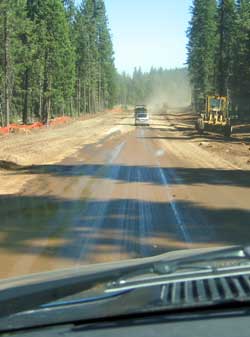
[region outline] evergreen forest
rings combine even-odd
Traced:
[[[103,0],[83,0],[80,6],[76,7],[74,0],[0,0],[0,124],[7,125],[11,122],[20,121],[26,124],[35,119],[41,121],[46,124],[50,118],[59,115],[64,115],[78,116],[84,113],[93,113],[113,106],[115,97],[115,83],[116,73],[114,63],[114,53],[105,5]]]
[[[74,0],[0,0],[0,125],[5,126],[11,122],[28,123],[38,120],[46,124],[51,117],[66,115],[77,117],[83,114],[99,112],[119,104],[123,105],[168,103],[170,105],[189,105],[192,97],[192,104],[195,111],[200,110],[206,96],[210,94],[227,95],[230,99],[230,109],[240,115],[249,117],[250,105],[250,0],[193,0],[189,25],[187,33],[188,38],[187,53],[187,68],[175,69],[151,68],[149,72],[144,72],[139,68],[135,68],[133,74],[118,73],[115,67],[115,58],[111,34],[104,0],[84,0],[77,6]]]
[[[188,36],[188,57],[187,61],[192,89],[193,105],[195,110],[199,111],[201,105],[207,95],[212,94],[220,95],[229,97],[231,112],[243,117],[250,117],[250,11],[250,0],[193,0],[193,4],[191,9],[192,15],[187,34]]]

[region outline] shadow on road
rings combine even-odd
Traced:
[[[154,166],[134,166],[114,164],[109,165],[93,164],[80,164],[76,165],[54,164],[49,165],[36,165],[28,167],[20,167],[12,171],[12,174],[32,174],[37,175],[41,174],[53,177],[71,177],[84,176],[93,178],[114,180],[120,182],[132,183],[136,182],[141,183],[146,183],[156,185],[177,185],[181,184],[190,185],[204,184],[209,185],[235,186],[244,187],[250,187],[250,170],[225,169],[203,168],[162,167]]]
[[[184,201],[176,201],[175,206],[182,218],[182,228],[173,213],[171,203],[139,201],[135,199],[116,199],[107,201],[87,200],[73,200],[55,199],[50,197],[16,196],[5,195],[0,197],[0,249],[13,253],[61,258],[83,263],[90,260],[97,262],[132,257],[150,256],[178,249],[204,247],[211,245],[250,244],[249,222],[250,216],[250,211],[239,209],[209,209],[197,204]],[[188,235],[192,239],[192,244],[186,240]]]

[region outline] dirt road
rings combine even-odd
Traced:
[[[248,145],[237,139],[225,144],[220,137],[203,136],[199,138],[187,121],[189,115],[176,112],[168,115],[156,114],[152,116],[152,123],[150,127],[134,127],[132,113],[111,116],[108,120],[100,117],[95,123],[95,137],[90,133],[81,138],[83,125],[77,125],[78,132],[67,136],[69,145],[74,137],[75,151],[71,153],[60,151],[67,157],[59,162],[38,162],[30,166],[9,167],[4,174],[5,188],[12,179],[27,182],[20,185],[21,190],[8,193],[0,188],[0,277],[10,277],[24,274],[69,267],[76,267],[80,264],[102,262],[153,255],[177,249],[250,243],[250,172],[247,165]],[[239,146],[244,147],[240,158],[229,154],[226,150],[222,151],[223,145],[232,152]]]

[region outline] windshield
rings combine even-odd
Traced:
[[[220,108],[222,104],[222,100],[218,99],[216,99],[212,98],[211,100],[210,98],[210,104],[212,108]]]
[[[0,282],[37,273],[61,271],[68,269],[77,271],[83,266],[96,269],[95,264],[121,263],[183,250],[184,258],[191,249],[212,248],[250,244],[250,1],[207,1],[185,0],[181,1],[49,0],[0,0]],[[220,114],[208,108],[221,108]]]
[[[147,118],[147,113],[145,112],[137,112],[136,115],[137,118]]]

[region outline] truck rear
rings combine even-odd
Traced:
[[[149,116],[148,111],[145,105],[137,105],[135,108],[134,112],[135,114],[135,126],[140,126],[138,125],[145,126],[149,126]]]

